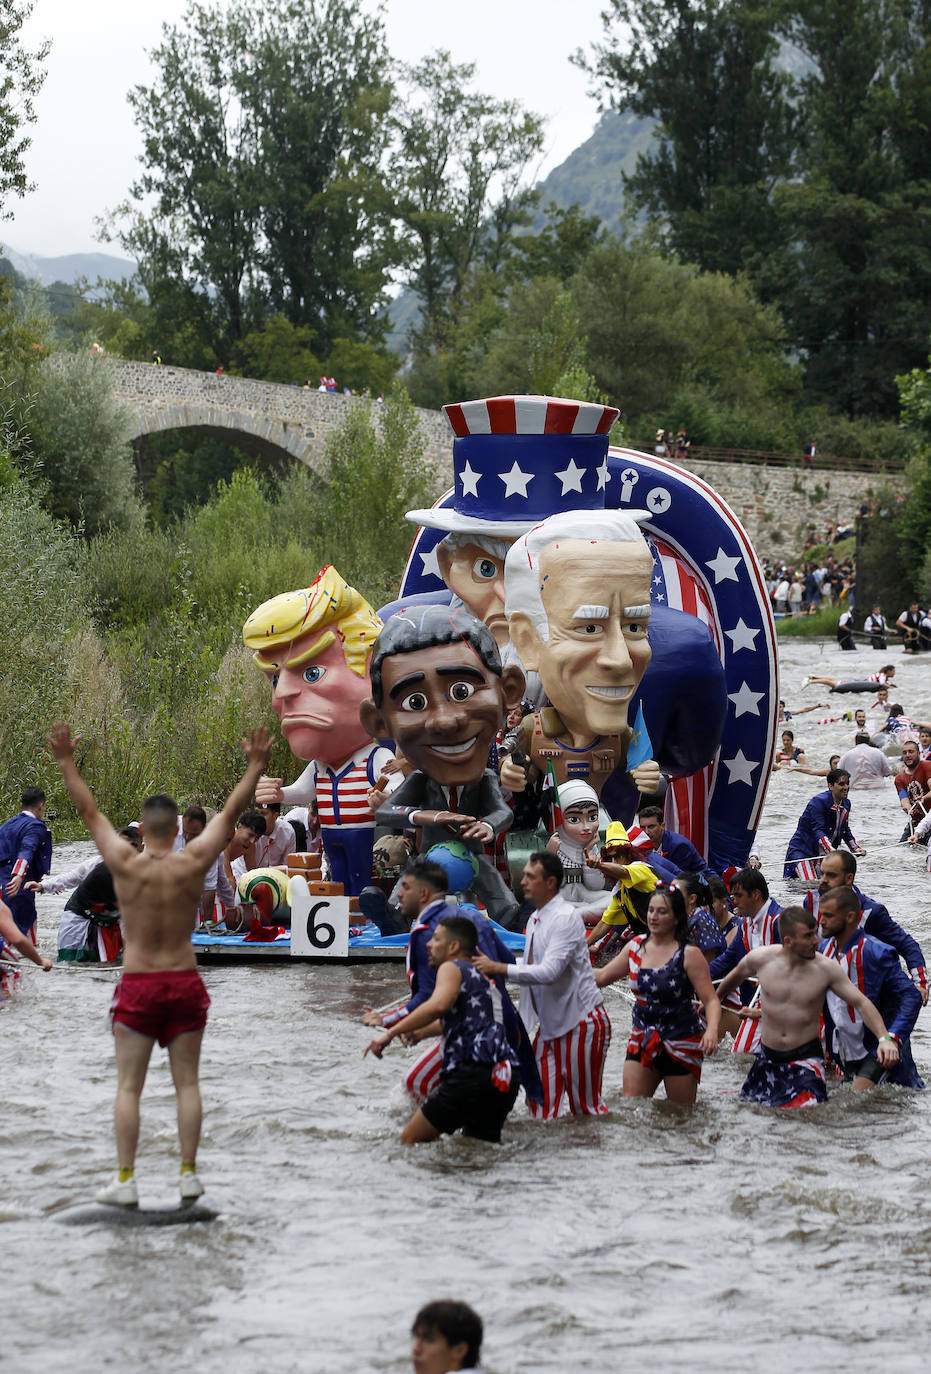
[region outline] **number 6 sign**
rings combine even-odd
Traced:
[[[290,882],[291,928],[291,956],[342,959],[348,958],[349,924],[349,898],[345,896],[311,894],[307,881],[302,875],[293,875]]]

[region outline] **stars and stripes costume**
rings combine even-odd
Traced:
[[[716,872],[743,865],[762,810],[775,745],[778,692],[774,622],[763,575],[748,537],[726,504],[704,481],[664,458],[613,447],[600,459],[593,443],[612,423],[602,408],[548,397],[503,397],[446,407],[454,435],[454,486],[431,510],[408,513],[420,526],[401,585],[401,597],[448,599],[436,562],[436,546],[448,530],[483,530],[494,537],[515,537],[556,511],[595,509],[646,509],[640,524],[654,557],[649,635],[653,657],[628,712],[632,721],[641,703],[656,762],[670,780],[665,808],[669,828],[685,835]],[[601,799],[611,815],[629,819],[638,798],[624,791],[618,770],[606,782]]]
[[[660,968],[642,968],[642,957],[646,937],[636,936],[629,945],[630,984],[636,998],[632,1016],[632,1029],[625,1058],[636,1061],[660,1074],[678,1069],[700,1079],[703,1056],[701,1046],[704,1027],[693,1003],[694,989],[684,967],[685,947],[681,946],[668,962]]]
[[[0,895],[9,907],[16,925],[24,935],[32,933],[36,920],[35,893],[24,889],[27,881],[40,881],[51,870],[52,838],[47,825],[30,811],[24,810],[0,827]],[[23,877],[19,890],[14,896],[8,893],[8,883],[16,876]]]
[[[866,934],[895,950],[907,965],[912,982],[921,991],[927,987],[926,959],[916,940],[898,923],[890,915],[885,905],[867,897],[857,886],[851,888],[860,901],[861,910],[860,929]],[[816,892],[807,892],[802,903],[820,924],[820,895]]]
[[[329,863],[331,880],[343,884],[346,895],[358,895],[371,881],[375,817],[368,803],[367,794],[375,785],[386,764],[394,758],[393,751],[373,741],[361,747],[335,769],[312,761],[295,783],[282,789],[282,798],[289,803],[308,804],[316,799],[320,824],[321,840]]]
[[[755,1060],[741,1089],[740,1099],[768,1106],[787,1109],[813,1106],[826,1101],[825,1068],[820,1040],[814,1040],[788,1051],[778,1051],[759,1043]]]
[[[800,861],[813,862],[820,852],[826,853],[839,848],[843,842],[853,853],[861,853],[860,848],[850,829],[849,820],[851,805],[847,797],[836,803],[829,789],[812,797],[799,819],[796,830],[789,842],[785,858],[783,876],[787,879],[804,876],[796,871]]]
[[[839,950],[834,938],[823,940],[819,946],[820,953],[837,961],[860,991],[874,1003],[889,1032],[899,1041],[900,1059],[885,1075],[889,1082],[916,1089],[925,1087],[912,1058],[909,1038],[922,1006],[920,993],[902,970],[895,951],[858,928]],[[876,1057],[877,1041],[856,1010],[829,990],[826,999],[824,1017],[824,1032],[827,1048],[841,1064],[854,1066],[866,1056]]]

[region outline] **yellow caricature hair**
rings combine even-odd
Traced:
[[[265,602],[250,615],[243,628],[243,643],[256,650],[252,659],[262,671],[273,671],[281,667],[281,657],[269,654],[268,649],[285,648],[298,638],[319,631],[317,639],[298,656],[301,663],[319,656],[337,639],[341,642],[347,666],[360,677],[365,676],[369,654],[383,624],[372,608],[356,589],[348,585],[332,565],[325,565],[309,587],[279,595]],[[288,660],[289,666],[298,666],[298,660]]]

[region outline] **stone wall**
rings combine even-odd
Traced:
[[[194,428],[234,436],[246,447],[260,451],[285,451],[312,468],[321,460],[325,438],[342,422],[348,407],[365,403],[353,397],[273,383],[172,367],[107,359],[120,395],[134,417],[132,439],[160,430]],[[905,476],[776,467],[695,459],[690,469],[721,494],[744,525],[760,556],[765,560],[786,558],[798,553],[811,526],[820,541],[827,525],[853,525],[860,503],[884,486],[899,493],[905,491]],[[452,436],[442,412],[416,410],[425,442],[425,463],[433,470],[436,496],[452,484]]]

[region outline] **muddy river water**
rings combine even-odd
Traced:
[[[205,975],[213,1003],[202,1065],[206,1123],[199,1167],[220,1217],[211,1224],[156,1229],[59,1226],[53,1210],[90,1197],[114,1165],[110,1118],[115,1076],[106,1016],[114,975],[74,967],[24,973],[24,989],[0,1009],[2,1199],[0,1203],[0,1364],[14,1371],[176,1370],[394,1374],[409,1369],[408,1328],[419,1304],[449,1294],[471,1301],[487,1324],[483,1368],[490,1372],[612,1370],[914,1371],[931,1368],[926,1327],[931,1293],[931,1096],[885,1087],[859,1097],[841,1086],[821,1109],[781,1114],[737,1102],[746,1061],[724,1051],[706,1065],[695,1110],[619,1097],[629,1006],[614,988],[607,993],[615,1032],[607,1067],[608,1119],[533,1125],[519,1102],[500,1148],[456,1138],[406,1152],[397,1141],[406,1113],[398,1082],[409,1051],[393,1045],[381,1063],[360,1057],[368,1036],[357,1020],[363,1002],[385,1003],[402,982],[400,966],[325,968],[304,966],[212,968]],[[868,850],[857,880],[931,951],[931,883],[922,852],[898,847],[901,816],[890,783],[885,791],[853,793],[852,829]],[[156,1049],[144,1099],[138,1175],[143,1200],[169,1200],[178,1175],[172,1091],[164,1053]],[[786,841],[819,779],[781,771],[772,781],[760,833],[764,869],[783,903],[791,890],[779,877]],[[782,654],[783,694],[792,707],[819,699],[798,687],[804,672],[865,673],[886,656],[797,642]],[[895,651],[899,684],[893,695],[915,717],[931,720],[931,663]],[[792,722],[813,766],[853,742],[851,724],[809,725],[803,715]],[[922,1014],[912,1043],[919,1070],[931,1082],[931,1009]],[[41,900],[41,944],[51,953],[63,898]],[[90,850],[86,844],[56,849],[56,871]],[[842,710],[870,698],[833,697]]]

